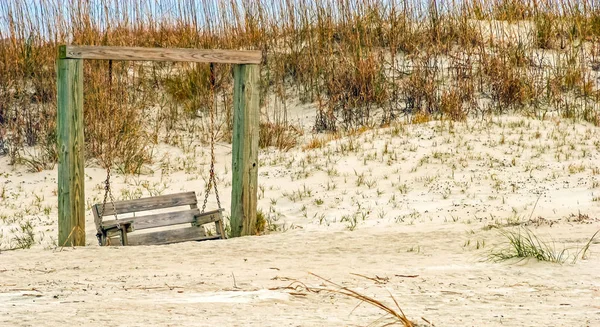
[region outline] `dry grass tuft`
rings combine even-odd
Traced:
[[[377,320],[376,322],[381,322],[385,326],[389,326],[397,324],[406,327],[414,327],[418,325],[408,319],[399,305],[396,299],[390,294],[391,297],[394,302],[395,308],[384,303],[376,299],[347,288],[315,274],[310,274],[335,287],[332,289],[326,289],[326,291],[332,292],[353,298],[373,306],[385,313],[385,316]]]
[[[338,139],[342,136],[338,133],[331,133],[333,134],[328,134],[325,136],[319,137],[321,136],[313,136],[307,144],[303,145],[302,149],[305,151],[309,150],[320,149],[322,148],[330,142]]]
[[[295,147],[297,144],[298,137],[302,135],[302,133],[300,129],[293,126],[289,126],[285,125],[266,122],[267,123],[260,123],[259,138],[259,147],[263,148],[273,146],[280,150],[287,151]]]

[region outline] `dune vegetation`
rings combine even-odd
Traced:
[[[600,124],[598,78],[600,66],[600,7],[596,0],[521,1],[513,0],[416,1],[382,0],[353,1],[347,0],[174,1],[111,0],[27,1],[8,0],[0,4],[0,101],[0,144],[13,163],[23,163],[35,171],[51,168],[57,160],[56,141],[56,81],[55,62],[57,46],[63,44],[196,48],[257,49],[263,51],[261,145],[286,149],[295,146],[295,129],[289,124],[287,106],[291,100],[314,104],[316,114],[313,129],[319,133],[385,125],[398,120],[417,123],[434,119],[463,120],[468,117],[513,112],[538,118],[554,115]],[[215,88],[210,88],[208,65],[162,63],[98,62],[85,63],[85,117],[87,158],[98,160],[102,166],[114,161],[124,173],[138,172],[142,165],[152,160],[152,147],[160,142],[178,145],[184,143],[178,130],[205,131],[206,125],[195,123],[210,106],[217,106],[220,118],[219,139],[228,141],[231,118],[231,69],[226,65],[215,65]]]

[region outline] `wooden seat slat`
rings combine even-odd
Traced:
[[[198,204],[195,192],[186,192],[184,193],[173,194],[123,201],[116,201],[114,205],[117,211],[117,215],[135,212],[155,210],[188,205],[194,205]],[[114,215],[113,205],[107,204],[101,216],[110,216]],[[102,204],[96,204],[95,209],[98,216],[102,210]]]
[[[197,225],[201,225],[213,222],[220,221],[222,217],[221,213],[224,209],[219,209],[212,211],[201,213],[199,209],[192,209],[188,210],[164,213],[143,216],[119,219],[118,221],[114,220],[107,221],[103,223],[103,228],[106,230],[115,229],[118,225],[131,224],[134,230],[142,230],[152,228],[189,223],[194,223]]]
[[[135,235],[128,235],[128,241],[127,245],[161,245],[179,242],[196,241],[219,239],[222,238],[218,235],[206,236],[203,229],[199,227],[188,227],[186,228],[172,230],[146,233]],[[120,241],[118,237],[111,237],[111,244],[119,245]]]
[[[119,224],[130,224],[133,226],[133,230],[141,230],[151,228],[180,224],[191,223],[195,221],[196,215],[200,215],[200,209],[191,209],[189,210],[163,213],[120,219],[107,221],[103,223],[103,228],[107,230],[114,228]]]

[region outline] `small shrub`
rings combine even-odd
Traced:
[[[416,114],[420,112],[431,114],[435,112],[436,105],[437,101],[436,96],[439,86],[436,81],[436,77],[434,71],[425,66],[425,67],[417,66],[419,67],[414,68],[409,76],[400,82],[400,90],[405,96],[406,107],[405,110],[407,114]],[[423,60],[424,64],[427,60]]]
[[[197,64],[195,67],[185,67],[181,73],[170,76],[164,81],[165,90],[176,103],[182,106],[184,112],[190,117],[196,117],[199,111],[206,111],[213,106],[213,91],[218,93],[222,90],[224,85],[230,85],[231,76],[227,75],[227,70],[221,65],[213,65],[213,66]]]
[[[11,249],[27,249],[31,248],[31,246],[35,244],[35,236],[33,228],[30,221],[20,222],[18,228],[13,228],[12,232],[14,235],[14,242],[17,244]]]
[[[350,56],[351,62],[347,58],[336,58],[331,60],[329,72],[325,77],[325,92],[327,96],[326,107],[337,116],[335,120],[340,122],[345,129],[367,125],[371,125],[372,113],[375,108],[383,106],[389,98],[383,62],[383,58],[372,53],[365,55]],[[328,123],[330,131],[335,129],[335,124]]]
[[[413,124],[421,124],[426,123],[432,120],[432,119],[431,115],[427,112],[423,110],[418,112],[413,116],[412,123]]]
[[[328,134],[325,136],[319,137],[321,136],[313,136],[308,143],[303,146],[302,148],[305,152],[307,150],[318,149],[322,148],[330,142],[332,141],[340,138],[340,134],[338,133],[334,133],[332,134]]]
[[[453,89],[449,91],[444,91],[441,98],[440,103],[440,110],[442,114],[451,120],[456,121],[464,121],[467,117],[467,111],[464,109],[459,90],[457,89]]]
[[[514,61],[494,55],[487,60],[484,61],[482,69],[485,76],[488,78],[489,92],[493,101],[497,104],[501,111],[505,108],[511,108],[513,109],[527,105],[533,97],[532,81],[529,80],[527,74],[518,69]]]
[[[264,212],[261,210],[257,210],[256,228],[256,232],[258,235],[263,234],[266,230],[267,222]]]
[[[545,49],[554,49],[558,46],[555,41],[556,35],[557,33],[553,18],[548,14],[543,13],[536,16],[534,21],[536,28],[536,44],[538,48]]]
[[[533,15],[533,9],[528,1],[516,0],[500,0],[493,2],[492,11],[492,16],[497,20],[513,22],[514,21],[527,19]]]
[[[302,133],[300,129],[290,125],[279,124],[267,122],[260,122],[259,139],[259,147],[262,148],[273,146],[280,150],[287,151],[295,147],[297,144],[298,137],[302,135]]]

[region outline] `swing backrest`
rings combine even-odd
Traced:
[[[151,197],[122,201],[118,201],[114,202],[117,216],[119,215],[136,212],[148,211],[189,205],[191,209],[196,208],[198,202],[194,191],[188,192]],[[104,209],[103,217],[110,216],[114,216],[115,213],[111,204],[107,203]],[[99,217],[102,210],[102,204],[96,204],[94,207],[95,214]]]

